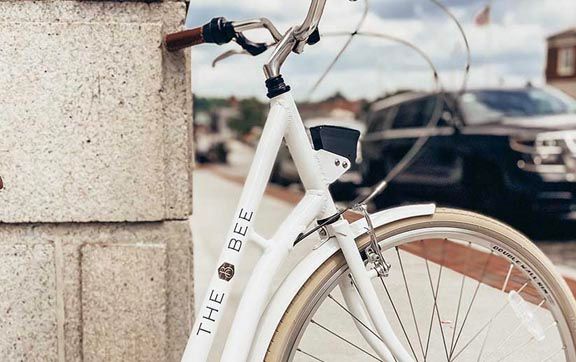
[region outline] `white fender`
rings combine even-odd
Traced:
[[[271,299],[260,322],[256,338],[252,347],[250,361],[256,362],[263,361],[274,332],[284,313],[299,290],[315,271],[329,258],[339,250],[339,246],[336,240],[332,238],[313,251],[298,264],[284,280]],[[384,210],[371,215],[372,223],[375,228],[401,220],[421,216],[433,215],[436,208],[435,204],[422,204],[405,206]],[[361,219],[351,224],[355,239],[367,232],[367,224],[365,219]]]

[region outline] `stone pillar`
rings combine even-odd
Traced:
[[[181,28],[185,15],[185,1],[138,1],[0,0],[0,172],[5,184],[0,197],[0,361],[179,361],[192,320],[192,263],[191,232],[187,219],[191,213],[191,99],[188,63],[184,53],[168,54],[161,47],[163,34]]]

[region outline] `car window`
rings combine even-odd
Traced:
[[[393,128],[395,129],[424,127],[428,123],[432,116],[436,103],[437,97],[426,97],[418,100],[404,103],[400,105],[394,120]]]
[[[533,117],[560,114],[574,113],[576,110],[576,102],[572,100],[555,93],[548,90],[532,88],[517,90],[489,90],[471,91],[463,95],[461,99],[461,105],[468,123],[473,124],[478,124],[491,122],[499,120],[503,117]]]
[[[397,110],[397,106],[384,109],[373,112],[369,118],[369,126],[368,133],[380,132],[391,128],[391,124],[395,114]]]

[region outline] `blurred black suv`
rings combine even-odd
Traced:
[[[373,104],[369,113],[368,126],[361,145],[364,162],[361,166],[364,185],[372,185],[384,177],[400,160],[419,137],[426,134],[432,136],[415,162],[391,184],[389,190],[375,202],[379,208],[403,202],[434,201],[440,204],[476,210],[504,218],[531,215],[547,215],[559,219],[576,219],[576,100],[554,89],[529,87],[520,89],[484,89],[469,91],[459,97],[454,94],[447,94],[442,116],[437,128],[425,128],[435,108],[438,95],[409,92],[390,97]]]

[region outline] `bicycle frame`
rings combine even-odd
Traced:
[[[327,186],[347,170],[339,166],[345,158],[325,151],[315,151],[311,145],[291,93],[287,92],[272,99],[270,111],[235,213],[235,219],[229,229],[225,244],[195,322],[182,361],[199,362],[207,361],[224,312],[228,305],[228,297],[236,279],[234,274],[246,271],[241,263],[245,244],[250,241],[257,243],[264,251],[252,271],[235,315],[222,356],[221,361],[243,361],[247,359],[271,290],[273,278],[288,256],[296,239],[312,222],[329,217],[338,212]],[[252,226],[283,139],[285,139],[306,191],[304,197],[281,225],[270,240],[266,240],[255,231]],[[385,316],[355,242],[353,232],[348,221],[341,219],[327,228],[330,234],[335,237],[345,257],[369,318],[385,345],[379,348],[389,351],[401,361],[411,361],[410,357],[393,332]]]

